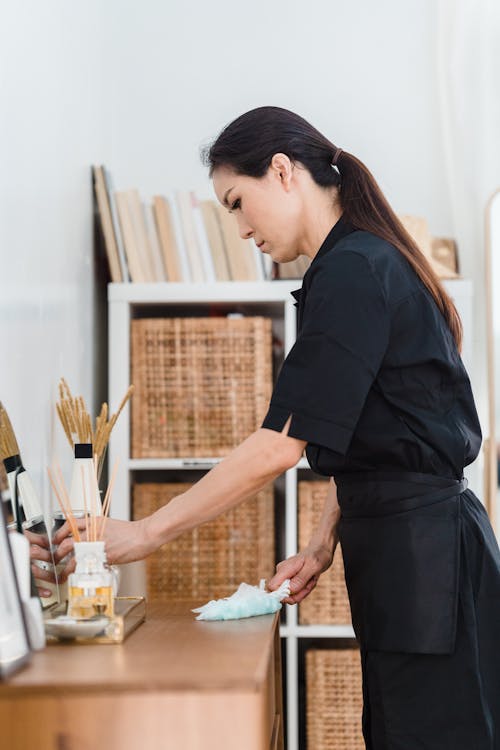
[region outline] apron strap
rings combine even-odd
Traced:
[[[377,517],[387,516],[429,506],[460,495],[468,488],[468,481],[464,476],[460,481],[447,478],[429,475],[420,475],[413,473],[396,473],[387,480],[385,474],[367,472],[371,477],[370,481],[361,479],[359,474],[356,480],[348,481],[344,483],[344,479],[339,477],[338,485],[342,489],[348,489],[351,494],[357,487],[365,496],[371,485],[379,490],[386,481],[393,482],[399,482],[403,491],[405,483],[409,482],[429,485],[438,488],[426,493],[407,498],[380,503],[374,503],[368,507],[364,502],[361,508],[354,502],[340,502],[342,515],[344,518]],[[424,476],[435,481],[422,482],[417,480],[417,476]],[[391,475],[390,471],[387,476]]]

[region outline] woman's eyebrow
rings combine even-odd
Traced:
[[[223,199],[223,204],[226,206],[228,206],[228,196],[230,192],[234,187],[235,186],[231,186],[225,193]]]

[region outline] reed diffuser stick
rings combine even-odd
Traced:
[[[58,501],[60,508],[70,527],[71,532],[74,538],[78,541],[80,541],[80,537],[75,518],[72,513],[70,508],[68,509],[65,504],[57,488],[55,479],[52,475],[50,468],[47,468],[48,476],[54,492]]]
[[[87,467],[90,475],[89,478],[89,485],[91,489],[92,515],[92,532],[93,540],[97,541],[97,505],[96,500],[98,497],[100,503],[100,493],[98,484],[96,478],[96,462],[95,457],[91,464]],[[102,511],[102,505],[101,507],[101,513]]]
[[[66,503],[64,498],[64,494],[60,495],[62,502],[62,508],[71,530],[72,535],[76,541],[80,541],[80,535],[76,519],[72,512],[71,508]]]
[[[56,466],[56,471],[59,477],[59,484],[61,491],[61,495],[65,505],[67,509],[67,516],[68,520],[72,518],[73,525],[76,532],[76,540],[80,542],[80,536],[77,524],[72,510],[71,501],[69,496],[61,469],[59,465]]]
[[[104,501],[103,506],[103,515],[100,527],[99,536],[100,539],[103,539],[104,535],[104,530],[106,522],[110,508],[113,490],[118,468],[119,460],[117,459],[114,465],[110,482],[109,482]]]
[[[88,515],[87,500],[87,496],[85,484],[84,467],[80,466],[83,492],[84,506],[85,521],[86,535],[87,541],[89,538]]]

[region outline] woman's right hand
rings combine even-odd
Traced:
[[[49,540],[46,534],[37,534],[26,529],[22,532],[28,540],[30,545],[30,560],[32,561],[31,568],[38,590],[39,595],[44,598],[52,597],[53,593],[45,584],[48,581],[55,584],[55,578],[50,569],[45,569],[36,564],[37,561],[48,563],[51,568],[52,559]]]
[[[313,591],[321,574],[331,566],[338,539],[334,537],[330,542],[319,542],[313,541],[301,552],[279,563],[276,568],[276,574],[267,582],[268,589],[272,591],[277,589],[286,579],[290,579],[291,595],[282,601],[288,604],[296,604],[300,602]]]

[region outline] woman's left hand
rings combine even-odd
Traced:
[[[333,536],[329,542],[317,542],[313,539],[303,551],[284,560],[277,565],[275,574],[268,582],[268,590],[275,591],[285,580],[290,579],[290,596],[282,600],[285,604],[298,604],[314,590],[321,574],[331,566],[335,550],[338,542],[337,537]]]

